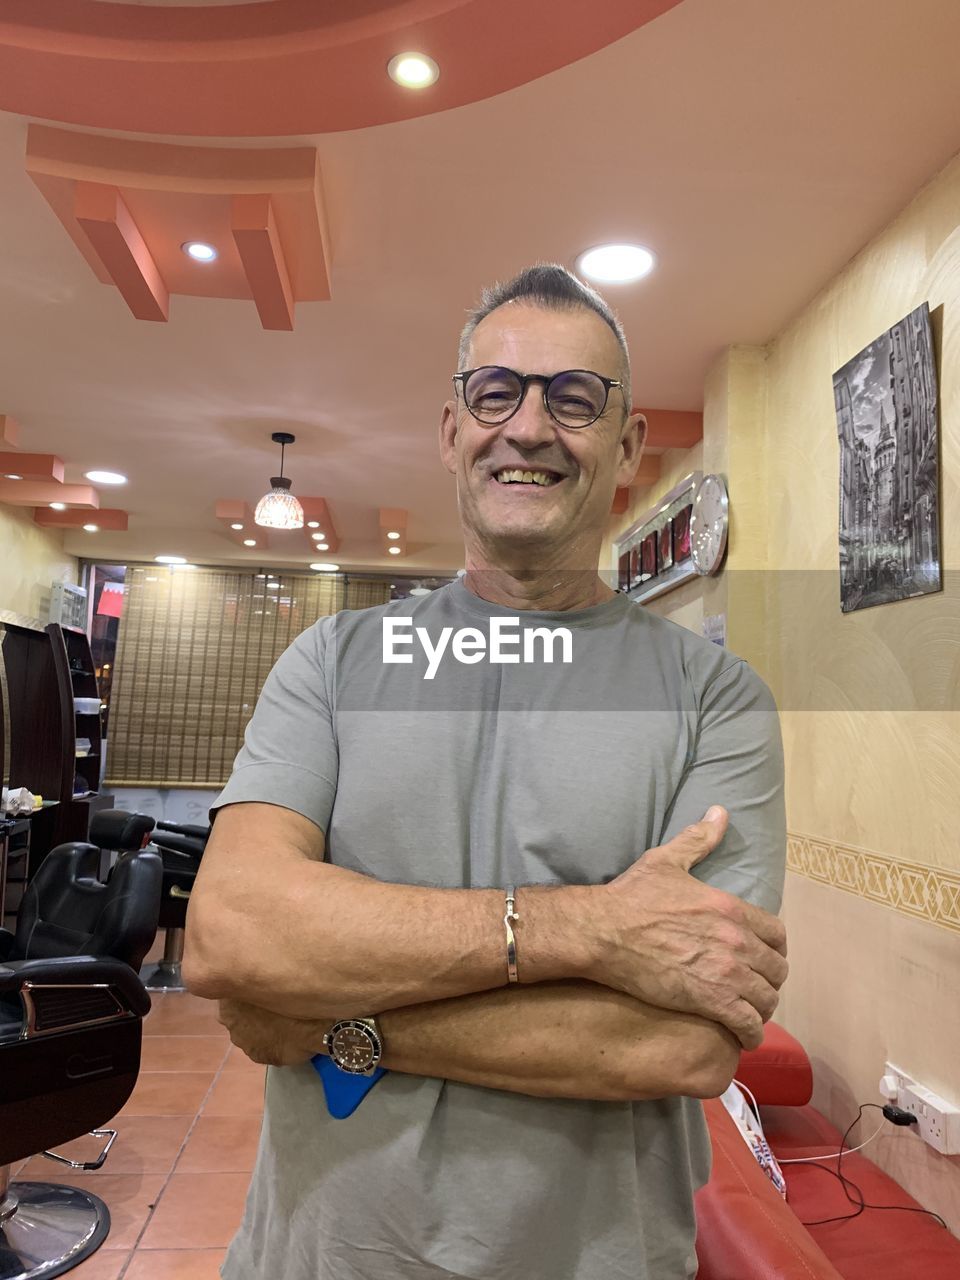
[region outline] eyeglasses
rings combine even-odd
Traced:
[[[473,417],[484,425],[502,425],[519,410],[531,382],[543,382],[543,403],[551,418],[564,428],[580,428],[592,425],[606,409],[610,388],[623,387],[620,381],[609,379],[593,371],[579,369],[562,371],[552,375],[520,374],[508,368],[497,366],[485,366],[453,375],[453,383],[461,382],[466,407]]]

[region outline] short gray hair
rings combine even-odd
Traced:
[[[482,320],[499,307],[512,301],[525,301],[549,310],[569,310],[580,308],[591,310],[607,324],[616,338],[621,354],[620,380],[622,384],[626,417],[632,413],[630,360],[623,328],[616,314],[599,293],[581,281],[563,266],[556,263],[538,263],[525,269],[510,280],[483,289],[479,305],[470,312],[459,341],[457,370],[462,372],[467,366],[473,334]]]

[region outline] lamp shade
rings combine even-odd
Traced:
[[[303,528],[304,518],[302,506],[290,491],[291,480],[283,477],[271,477],[272,490],[259,500],[254,513],[254,523],[260,526],[279,529],[292,529]]]

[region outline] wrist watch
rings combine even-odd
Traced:
[[[331,1058],[335,1065],[345,1072],[355,1075],[372,1076],[376,1070],[383,1055],[383,1038],[375,1018],[341,1019],[323,1036],[322,1048]]]

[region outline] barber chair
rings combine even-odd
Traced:
[[[88,841],[102,850],[100,878],[106,880],[113,864],[116,860],[113,855],[134,852],[145,846],[155,825],[155,819],[147,815],[115,809],[106,809],[96,813],[90,821]]]
[[[95,844],[71,843],[50,851],[27,888],[13,933],[0,929],[0,1276],[5,1280],[31,1280],[62,1275],[94,1252],[108,1235],[110,1220],[106,1205],[93,1193],[51,1183],[10,1183],[9,1166],[42,1150],[46,1157],[77,1170],[101,1167],[117,1133],[100,1127],[121,1109],[134,1088],[139,1070],[142,1021],[151,1004],[136,972],[155,936],[162,877],[161,857],[150,849],[123,854],[105,884],[97,876],[101,851]],[[45,1150],[89,1133],[108,1140],[96,1160],[78,1163]]]
[[[165,929],[164,953],[161,961],[142,976],[147,990],[185,990],[181,974],[184,945],[186,915],[191,890],[197,874],[211,827],[188,824],[175,824],[162,821],[157,824],[151,840],[163,859],[163,880],[159,922],[159,928]]]

